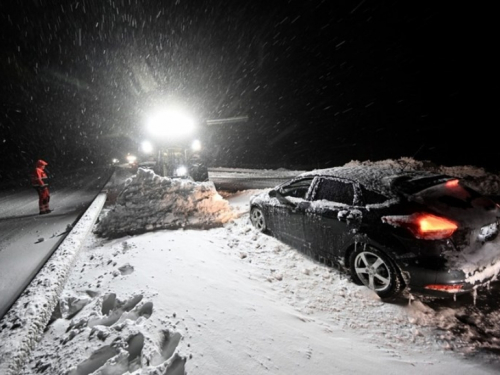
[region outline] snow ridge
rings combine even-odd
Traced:
[[[228,202],[221,197],[216,190],[213,182],[196,182],[186,179],[173,179],[156,175],[153,171],[140,168],[137,174],[127,179],[114,207],[103,215],[96,227],[95,232],[99,236],[107,238],[115,238],[126,235],[138,234],[159,229],[198,228],[207,228],[219,226],[235,218],[237,214],[233,211]]]

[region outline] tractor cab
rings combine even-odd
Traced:
[[[190,178],[196,182],[208,181],[208,170],[206,161],[201,152],[201,146],[199,140],[194,140],[189,148],[185,145],[173,145],[160,147],[157,151],[157,156],[154,170],[156,174],[174,178]]]
[[[143,143],[142,148],[143,154],[149,154],[150,163],[153,162],[152,168],[157,175],[174,178],[188,178],[197,182],[208,181],[209,177],[206,157],[206,153],[199,137],[201,132],[200,124],[196,124],[192,118],[176,110],[163,110],[157,112],[149,118],[147,125],[148,132],[152,140]],[[245,116],[231,118],[206,120],[202,122],[204,126],[219,125],[244,122],[249,118]]]

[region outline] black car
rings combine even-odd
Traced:
[[[268,191],[252,196],[250,202],[250,221],[261,232],[269,233],[283,242],[326,264],[338,265],[349,273],[355,283],[369,287],[383,299],[392,299],[407,292],[437,296],[452,296],[473,291],[497,276],[498,272],[490,259],[500,259],[500,245],[496,243],[499,230],[500,208],[494,201],[467,186],[459,178],[427,171],[405,171],[390,167],[347,166],[306,172]],[[468,262],[472,257],[474,261],[472,267]]]

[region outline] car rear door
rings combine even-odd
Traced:
[[[339,252],[347,242],[351,240],[360,224],[361,216],[361,207],[358,206],[359,192],[359,186],[353,181],[346,179],[331,177],[321,177],[316,180],[310,191],[310,205],[305,211],[303,218],[305,239],[310,252],[320,257],[332,260],[339,256]]]
[[[282,186],[279,191],[278,203],[269,208],[269,219],[272,231],[276,237],[285,243],[302,250],[305,240],[304,236],[303,217],[304,211],[303,206],[307,203],[305,198],[313,180],[313,177],[306,178],[294,181],[287,185]]]

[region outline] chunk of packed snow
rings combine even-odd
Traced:
[[[197,228],[206,228],[219,226],[233,219],[238,215],[216,190],[213,182],[197,182],[187,179],[170,178],[157,175],[151,170],[140,168],[136,174],[125,181],[124,186],[117,199],[115,206],[105,213],[96,226],[95,233],[103,237],[114,238],[126,235],[137,234],[160,229]]]

